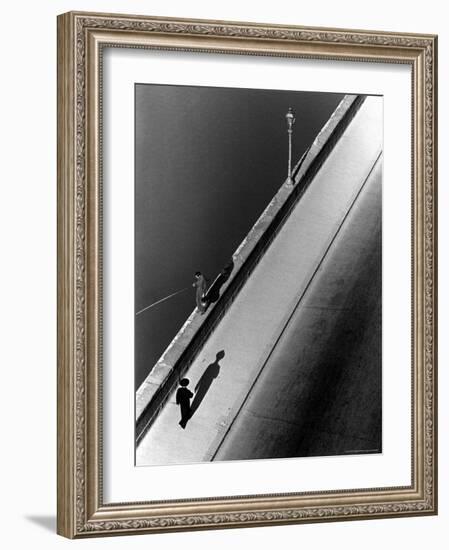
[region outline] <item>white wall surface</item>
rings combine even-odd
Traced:
[[[393,548],[398,545],[411,550],[421,548],[446,549],[449,536],[449,409],[448,342],[449,218],[446,214],[449,196],[447,183],[449,166],[448,155],[449,39],[445,3],[437,0],[397,2],[381,0],[369,5],[359,0],[296,2],[285,0],[270,2],[231,0],[224,2],[168,0],[71,0],[28,2],[18,0],[2,4],[0,107],[1,186],[0,234],[1,238],[0,361],[3,377],[0,387],[0,411],[2,422],[0,489],[3,548],[61,549],[75,544],[78,548],[111,547],[172,549],[180,545],[195,550],[256,547],[260,550],[283,547],[365,549]],[[55,535],[56,497],[56,144],[56,15],[71,10],[80,10],[322,26],[439,33],[440,161],[440,353],[440,513],[438,517],[386,520],[129,537],[121,537],[71,542]]]

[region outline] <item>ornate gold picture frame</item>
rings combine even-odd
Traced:
[[[58,525],[58,533],[68,538],[297,523],[428,515],[437,514],[437,309],[436,169],[437,165],[437,36],[430,35],[377,32],[139,16],[69,12],[58,17]],[[174,55],[191,52],[203,55],[238,56],[242,59],[270,58],[274,62],[281,59],[316,60],[336,63],[401,65],[410,68],[411,177],[410,186],[410,248],[411,310],[405,312],[411,327],[411,353],[401,358],[409,370],[410,448],[404,450],[409,457],[410,483],[405,485],[371,486],[369,481],[350,488],[327,487],[317,490],[298,491],[292,480],[292,490],[274,492],[261,489],[250,494],[223,494],[186,497],[184,493],[175,498],[155,498],[149,485],[146,499],[105,500],[105,487],[111,474],[105,462],[104,428],[108,409],[104,409],[104,376],[107,366],[103,352],[104,301],[103,282],[108,275],[103,264],[103,245],[106,228],[103,223],[103,201],[105,193],[103,134],[104,53],[107,49],[170,52]],[[128,376],[134,377],[131,357]],[[129,426],[132,439],[134,426]]]

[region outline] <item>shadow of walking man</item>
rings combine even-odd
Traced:
[[[190,414],[190,418],[199,407],[205,396],[209,390],[213,380],[217,378],[220,372],[220,368],[219,361],[224,358],[225,354],[223,349],[216,354],[216,358],[214,362],[208,365],[195,387],[195,395],[191,407]]]

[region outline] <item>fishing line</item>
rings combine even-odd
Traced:
[[[136,313],[136,316],[153,307],[160,303],[165,301],[172,297],[185,291],[191,287],[186,287],[173,293],[151,304],[140,310]]]

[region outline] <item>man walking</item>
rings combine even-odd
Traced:
[[[179,424],[184,430],[187,423],[191,416],[190,400],[193,396],[193,394],[187,387],[190,381],[186,378],[180,379],[180,386],[177,391],[176,396],[176,404],[180,405],[181,413],[181,419]]]

